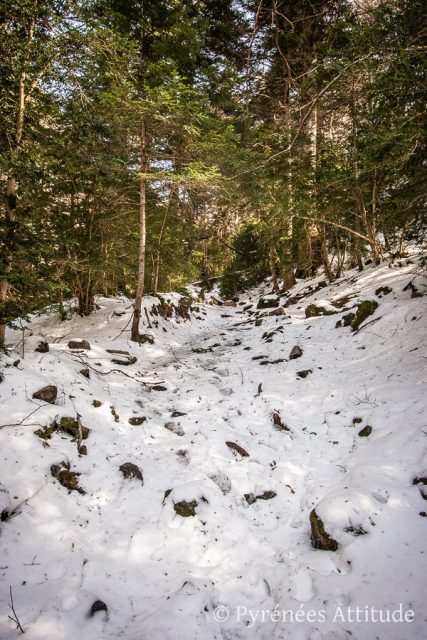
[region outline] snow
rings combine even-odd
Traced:
[[[4,363],[5,380],[0,384],[0,510],[10,513],[0,527],[0,638],[7,640],[22,635],[10,618],[10,585],[16,613],[28,639],[87,640],[275,639],[328,640],[351,637],[357,640],[417,640],[427,636],[425,597],[427,568],[425,549],[427,518],[420,516],[427,506],[413,478],[427,476],[425,365],[425,297],[414,297],[404,288],[411,280],[422,294],[427,290],[420,253],[407,260],[346,272],[341,279],[316,291],[321,275],[298,284],[288,295],[307,294],[286,308],[287,316],[263,316],[259,327],[245,307],[272,293],[268,283],[244,294],[234,308],[199,302],[189,322],[177,317],[166,320],[150,313],[156,297],[144,300],[152,327],[144,315],[141,330],[154,336],[154,344],[135,345],[128,340],[131,302],[125,298],[100,298],[94,315],[60,322],[54,312],[33,316],[22,359],[22,334],[10,331],[7,338],[12,348]],[[76,413],[90,430],[87,456],[78,454],[76,441],[59,431],[44,442],[33,431]],[[357,333],[334,325],[351,307],[372,298],[380,305]],[[317,550],[311,546],[309,515],[313,508],[339,546],[336,552]],[[68,491],[50,474],[50,465],[68,461],[86,494]],[[413,611],[413,622],[374,622],[369,609]],[[47,384],[58,385],[58,399],[54,405],[32,400],[32,394]],[[135,365],[117,366],[107,349],[122,349],[137,357]],[[127,461],[139,466],[145,480],[124,479],[118,468]],[[180,517],[173,508],[179,501],[197,501],[195,517]],[[314,302],[339,313],[306,319],[305,308]],[[75,337],[90,341],[90,351],[73,352],[66,345]],[[249,504],[244,494],[261,495],[268,490],[278,495]],[[105,601],[109,611],[88,615],[95,600]],[[51,344],[48,354],[33,351],[42,339]],[[393,289],[387,296],[375,297],[376,288],[386,285]],[[296,344],[304,351],[300,359],[287,359]],[[282,430],[272,423],[275,411],[289,430]],[[250,455],[243,456],[225,444],[235,442]],[[139,427],[128,424],[129,417],[147,417]],[[367,424],[373,428],[368,438],[357,435]],[[347,296],[351,299],[338,311],[334,303]],[[312,370],[304,380],[297,377],[297,371]],[[353,621],[355,607],[361,608],[360,620]],[[89,366],[90,380],[78,372]],[[177,303],[177,294],[164,297]],[[152,390],[157,383],[167,390]]]

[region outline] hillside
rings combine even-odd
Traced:
[[[141,346],[128,341],[132,304],[127,298],[97,298],[98,309],[86,319],[73,315],[62,323],[54,311],[33,316],[22,357],[22,333],[8,332],[9,355],[3,358],[4,378],[0,385],[0,512],[0,638],[9,640],[22,634],[10,617],[17,616],[28,640],[88,640],[143,640],[296,639],[413,640],[425,637],[427,435],[424,338],[426,334],[424,255],[415,252],[410,258],[352,271],[328,286],[320,276],[300,282],[277,301],[268,282],[242,295],[234,306],[195,301],[189,312],[177,294],[144,300],[143,330],[151,338]],[[379,304],[359,326],[335,326],[368,299]],[[324,525],[332,551],[312,547],[310,513],[313,524]],[[375,622],[371,606],[384,613],[413,611],[406,622]],[[32,397],[47,384],[58,388],[52,404]],[[69,349],[69,340],[88,340],[90,348]],[[42,340],[50,346],[46,353],[35,351]],[[361,610],[359,621],[350,618],[356,606]]]

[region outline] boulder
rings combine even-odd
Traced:
[[[92,605],[89,614],[90,617],[92,617],[98,612],[102,611],[106,613],[108,613],[108,608],[106,604],[102,601],[100,600],[96,600]]]
[[[371,300],[365,300],[359,304],[357,311],[354,318],[351,323],[351,327],[353,331],[358,330],[361,324],[370,316],[375,312],[378,307],[378,302]]]
[[[352,323],[355,317],[355,313],[351,312],[349,312],[342,317],[342,324],[344,327],[351,326]]]
[[[274,296],[265,296],[267,297],[260,298],[257,304],[257,308],[260,309],[265,309],[278,307],[280,303],[280,299],[278,297]]]
[[[50,404],[54,404],[57,398],[58,390],[55,385],[49,385],[42,388],[38,391],[32,394],[33,399],[41,400]]]
[[[113,358],[111,362],[117,365],[124,366],[132,365],[136,363],[138,358],[134,357],[129,357],[125,359],[115,358]]]
[[[128,422],[133,426],[139,426],[145,422],[147,418],[144,416],[142,416],[138,417],[137,416],[129,418]]]
[[[143,484],[143,476],[141,471],[138,466],[130,462],[122,464],[119,468],[125,478],[134,478],[140,480]]]
[[[303,352],[301,348],[297,345],[293,347],[290,353],[289,358],[291,360],[296,359],[302,356],[303,354]]]
[[[282,307],[278,307],[268,313],[269,316],[281,316],[286,315],[286,312],[284,308]]]
[[[368,425],[367,425],[360,431],[359,431],[358,435],[361,437],[368,437],[372,432],[372,427]]]
[[[59,429],[64,432],[76,438],[80,438],[80,432],[78,423],[76,419],[72,417],[61,417],[59,424]],[[81,425],[81,435],[82,439],[87,439],[90,431],[87,427]]]
[[[197,501],[193,499],[190,503],[184,500],[174,504],[174,509],[176,513],[182,517],[194,517],[196,514]]]
[[[44,341],[40,341],[35,350],[35,352],[44,353],[50,352],[49,351],[49,346],[48,342]]]
[[[87,340],[70,340],[68,344],[68,348],[71,349],[80,349],[89,350],[92,348]]]
[[[389,294],[393,291],[391,287],[387,286],[382,286],[375,290],[375,295],[378,297],[382,297]]]
[[[296,374],[298,378],[303,378],[303,379],[307,377],[308,375],[312,373],[312,369],[307,369],[309,370],[302,370],[297,372]]]
[[[316,513],[315,509],[313,509],[310,514],[311,536],[312,541],[312,545],[315,549],[331,551],[336,551],[338,548],[338,543],[325,531],[324,525],[322,521]]]
[[[335,308],[330,305],[326,306],[317,305],[313,303],[308,306],[305,311],[306,318],[321,316],[326,316],[333,315],[339,312],[339,310]]]

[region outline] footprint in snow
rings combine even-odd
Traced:
[[[291,577],[291,591],[295,599],[300,602],[308,602],[314,597],[315,593],[312,578],[306,570],[300,570],[298,573]]]

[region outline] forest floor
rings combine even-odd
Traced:
[[[32,318],[23,353],[20,332],[8,333],[11,352],[4,359],[4,379],[0,386],[0,639],[19,638],[18,620],[28,640],[151,640],[290,639],[419,640],[426,636],[427,538],[427,394],[422,375],[426,362],[426,331],[424,257],[414,253],[411,258],[346,272],[340,280],[319,289],[321,277],[299,282],[289,295],[280,297],[285,315],[264,315],[255,326],[257,300],[272,291],[269,282],[244,294],[234,308],[198,302],[188,321],[177,315],[166,319],[152,312],[159,300],[146,297],[143,330],[154,337],[154,344],[137,345],[129,341],[130,300],[124,298],[100,298],[93,316],[60,321],[53,311]],[[314,508],[338,546],[336,552],[314,549],[311,542],[310,513]],[[335,323],[364,300],[376,300],[378,307],[356,332]],[[57,428],[62,417],[77,418],[90,430],[87,439],[73,438],[73,420],[62,422],[72,435]],[[33,398],[33,393],[46,385],[56,385],[59,393],[53,405]],[[313,302],[334,314],[306,318],[305,309]],[[67,346],[71,339],[86,339],[92,348],[72,350]],[[50,343],[46,354],[34,351],[41,340]],[[290,360],[293,347],[299,346],[303,355]],[[108,349],[128,351],[130,355],[108,353]],[[164,297],[177,303],[178,295]]]

